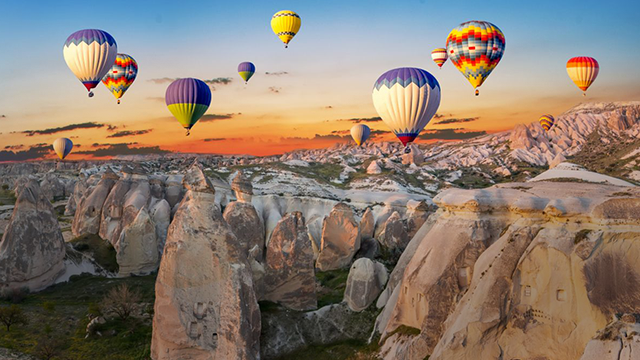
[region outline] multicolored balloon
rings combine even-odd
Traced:
[[[247,83],[250,78],[252,77],[255,72],[255,66],[253,63],[249,62],[243,62],[238,65],[238,72],[242,79]]]
[[[301,24],[301,20],[299,15],[292,11],[286,10],[281,11],[273,15],[271,22],[271,26],[273,31],[280,39],[284,43],[286,49],[288,46],[288,44],[291,40],[298,32],[300,28]]]
[[[552,115],[548,114],[541,116],[539,120],[540,124],[545,131],[549,131],[552,126],[554,125],[555,121],[554,117]]]
[[[165,100],[168,108],[181,125],[187,130],[186,135],[190,135],[190,130],[208,109],[211,102],[211,91],[208,85],[200,80],[192,78],[185,78],[176,80],[169,85],[166,91]]]
[[[432,60],[441,68],[448,58],[447,51],[445,48],[437,48],[432,51],[431,56],[432,56]]]
[[[372,96],[374,105],[379,115],[385,123],[405,146],[414,140],[435,114],[439,106],[441,96],[439,82],[428,72],[418,68],[398,68],[386,72],[375,82]]]
[[[124,54],[117,54],[117,56],[114,64],[103,78],[102,83],[110,90],[117,100],[117,103],[120,104],[120,99],[135,80],[138,72],[138,67],[137,63],[130,55]]]
[[[53,148],[55,152],[62,161],[71,151],[73,147],[73,144],[71,140],[67,138],[57,138],[53,143]]]
[[[367,125],[361,124],[356,124],[351,128],[350,133],[352,137],[358,146],[360,146],[369,138],[370,134],[370,129]]]
[[[75,32],[68,37],[63,47],[63,54],[65,61],[70,69],[78,79],[82,82],[89,92],[89,97],[93,96],[91,89],[95,88],[113,65],[116,59],[117,53],[117,44],[113,37],[105,31],[94,29],[86,29]]]
[[[597,78],[599,71],[599,65],[595,58],[589,57],[581,56],[572,58],[568,61],[566,66],[568,74],[571,79],[583,92],[583,96],[586,96],[586,91]]]
[[[500,61],[504,53],[506,43],[504,35],[498,27],[491,23],[483,21],[469,21],[461,24],[456,28],[452,30],[447,39],[446,44],[448,55],[456,67],[468,80],[476,90],[476,96],[479,94],[478,87],[480,87]]]

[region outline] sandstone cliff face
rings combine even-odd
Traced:
[[[72,226],[72,231],[74,236],[80,236],[88,234],[99,234],[101,218],[103,205],[113,186],[119,178],[114,172],[109,169],[102,175],[101,179],[98,183],[91,191],[89,195],[81,199],[77,206]]]
[[[580,359],[587,344],[617,313],[637,313],[640,306],[640,262],[640,193],[639,189],[592,184],[541,182],[535,183],[500,185],[481,190],[447,190],[433,199],[440,208],[436,214],[436,220],[424,235],[420,230],[414,239],[422,235],[414,254],[402,274],[402,281],[391,290],[385,309],[378,319],[382,334],[390,335],[383,345],[382,353],[385,359],[422,359],[429,354],[431,359]],[[393,332],[401,325],[419,329],[421,334],[414,336]],[[389,286],[393,286],[394,276],[392,272]]]
[[[144,275],[157,270],[159,263],[159,258],[156,231],[155,225],[146,208],[142,208],[132,222],[121,231],[118,243],[117,262],[119,266],[119,276],[140,275]]]
[[[353,210],[347,205],[343,203],[338,203],[334,207],[329,215],[324,220],[322,234],[320,251],[316,263],[316,267],[322,271],[332,270],[348,267],[355,253],[360,247],[360,236],[358,224],[355,220]]]
[[[41,190],[37,180],[29,179],[20,187],[12,216],[0,243],[0,290],[26,287],[33,291],[40,290],[52,284],[55,280],[64,270],[65,245],[53,207]]]
[[[187,172],[184,181],[187,192],[170,226],[156,284],[156,297],[151,350],[152,359],[259,359],[260,314],[252,283],[251,269],[237,242],[235,235],[224,221],[216,204],[214,191],[198,164],[194,164]]]
[[[263,259],[265,232],[263,223],[254,206],[249,203],[235,201],[230,203],[225,209],[223,216],[225,220],[232,229],[237,238],[244,253],[247,257],[250,250],[256,247],[255,259],[259,261]]]
[[[317,308],[315,275],[313,261],[313,252],[304,221],[304,218],[300,212],[293,212],[287,214],[279,221],[274,230],[267,249],[266,262],[265,291],[265,299],[280,303],[288,308],[296,310],[308,310]]]

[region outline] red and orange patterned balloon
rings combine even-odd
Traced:
[[[571,79],[583,92],[583,96],[586,96],[586,91],[597,78],[599,71],[599,64],[594,58],[590,57],[581,56],[572,58],[566,64],[568,74]]]

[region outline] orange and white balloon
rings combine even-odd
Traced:
[[[599,72],[599,65],[595,58],[589,57],[581,56],[572,58],[568,61],[566,66],[568,74],[572,81],[583,91],[583,95],[586,96],[586,90],[590,87],[597,77]]]

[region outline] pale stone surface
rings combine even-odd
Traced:
[[[88,234],[98,234],[100,227],[100,223],[103,205],[113,186],[119,178],[113,171],[108,168],[103,174],[101,179],[86,197],[82,198],[77,207],[72,225],[72,232],[76,237]]]
[[[407,235],[409,239],[413,238],[417,232],[422,226],[426,221],[433,211],[425,201],[421,201],[411,206],[407,205],[408,209],[406,224]]]
[[[296,310],[308,310],[317,308],[315,276],[313,261],[313,253],[302,213],[298,212],[293,212],[285,215],[278,223],[267,246],[265,286],[265,299],[282,304],[288,308]]]
[[[640,325],[636,321],[635,316],[631,314],[627,314],[622,317],[609,324],[603,329],[598,331],[597,335],[588,343],[580,360],[635,360],[640,359]],[[629,318],[630,322],[624,321],[625,317]]]
[[[119,266],[119,276],[140,275],[145,275],[157,270],[159,263],[159,257],[156,230],[156,226],[145,208],[142,208],[133,221],[122,230],[118,243],[119,247],[116,258]]]
[[[246,178],[242,172],[239,172],[237,176],[232,180],[231,188],[234,192],[238,202],[242,202],[251,203],[253,192],[253,187],[251,181]]]
[[[36,180],[28,179],[19,189],[14,209],[8,225],[0,242],[0,290],[9,289],[17,289],[25,287],[33,291],[38,291],[54,283],[56,277],[64,271],[65,246],[53,206],[41,191],[39,184]]]
[[[549,168],[551,169],[556,167],[558,165],[566,161],[566,160],[565,156],[561,153],[558,153],[549,164]]]
[[[392,253],[400,254],[406,247],[410,239],[409,235],[406,230],[404,223],[401,218],[400,214],[396,211],[389,217],[382,228],[382,230],[377,238],[383,248]]]
[[[388,274],[386,269],[383,264],[371,260],[367,258],[360,258],[354,262],[350,269],[345,289],[344,298],[349,307],[352,311],[361,311],[365,309],[376,300],[388,278]]]
[[[361,239],[368,239],[373,238],[374,234],[375,226],[375,220],[371,208],[367,207],[363,215],[359,225],[359,230],[361,235]]]
[[[380,166],[377,161],[373,160],[369,165],[366,170],[367,174],[379,174],[382,172],[382,168]]]
[[[164,198],[154,204],[150,209],[150,215],[153,220],[155,227],[157,239],[157,248],[159,256],[162,256],[163,251],[167,236],[168,228],[170,224],[171,210],[168,203]]]
[[[360,247],[360,235],[357,222],[356,223],[353,211],[347,204],[341,203],[337,203],[334,207],[329,215],[324,219],[320,252],[315,266],[320,270],[325,271],[348,267],[354,255]]]
[[[165,250],[156,282],[156,294],[151,351],[151,357],[156,360],[174,359],[260,359],[260,314],[253,288],[251,269],[232,231],[224,221],[215,202],[214,189],[208,187],[201,166],[194,164],[187,172],[184,185],[189,189],[169,228]]]

